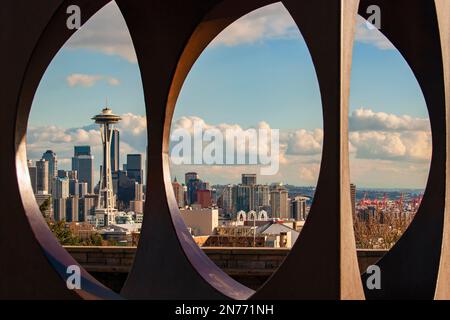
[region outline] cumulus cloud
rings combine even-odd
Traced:
[[[409,161],[429,161],[432,152],[431,139],[431,133],[426,131],[398,132],[368,131],[363,132],[354,132],[350,133],[350,140],[352,144],[356,149],[355,154],[357,158],[364,159],[377,159],[386,160]]]
[[[357,16],[357,20],[355,32],[355,41],[363,43],[372,45],[377,48],[383,50],[391,50],[395,49],[394,45],[381,33],[381,31],[375,28],[369,28],[366,20],[360,16]]]
[[[121,13],[116,3],[112,1],[97,13],[78,30],[66,43],[65,48],[72,49],[84,49],[109,55],[116,55],[132,63],[137,63],[137,56],[128,29]],[[233,23],[214,39],[211,45],[235,46],[243,44],[253,44],[275,39],[299,39],[301,35],[292,17],[284,6],[279,2],[262,8],[248,14]],[[358,16],[354,39],[359,42],[369,44],[383,50],[394,49],[390,41],[378,30],[368,28],[364,19]]]
[[[287,133],[287,139],[285,142],[287,145],[287,154],[294,155],[316,155],[321,154],[322,150],[323,138],[323,129],[316,129],[312,131],[308,131],[304,129],[300,129],[293,132]]]
[[[109,55],[116,55],[121,57],[132,63],[136,63],[137,59],[132,40],[125,22],[121,13],[116,3],[112,1],[103,8],[87,21],[66,43],[65,48],[74,49],[84,49]]]
[[[283,39],[298,38],[300,35],[298,28],[286,8],[281,3],[277,3],[265,7],[250,13],[239,19],[232,24],[227,28],[213,41],[213,45],[235,46],[241,44],[250,44],[269,39]]]
[[[103,80],[107,83],[112,86],[116,86],[120,84],[120,80],[117,79],[113,77],[100,75],[93,75],[85,74],[75,73],[66,77],[67,84],[71,87],[79,86],[86,87],[92,87],[98,82]]]
[[[424,118],[414,118],[408,115],[403,115],[399,116],[394,114],[390,114],[382,112],[375,112],[370,109],[359,108],[351,113],[349,120],[350,131],[426,131],[430,130],[430,123],[428,119]]]

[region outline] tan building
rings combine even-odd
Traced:
[[[197,236],[205,236],[213,234],[214,230],[218,227],[219,223],[219,214],[218,209],[202,209],[197,208],[193,209],[184,209],[180,210],[181,216],[186,225],[191,231],[192,235]]]
[[[185,199],[184,191],[184,187],[178,182],[176,177],[172,183],[172,184],[175,196],[175,198],[179,208],[183,208],[185,205],[185,204],[184,197]]]
[[[272,211],[272,218],[289,219],[290,217],[290,208],[288,196],[288,191],[283,185],[279,184],[272,189],[270,193],[270,204]]]

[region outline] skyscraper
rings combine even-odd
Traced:
[[[272,210],[272,218],[289,219],[289,212],[288,193],[287,189],[283,186],[279,184],[272,189],[270,193],[270,202]]]
[[[195,172],[190,172],[185,174],[185,185],[187,186],[190,180],[197,180],[199,177],[197,173]]]
[[[197,191],[200,190],[206,190],[205,185],[202,180],[198,179],[190,179],[187,185],[187,194],[188,204],[191,205],[197,203]]]
[[[44,159],[42,159],[36,162],[37,173],[37,177],[36,182],[37,193],[48,194],[49,192],[49,182],[48,178],[49,172],[49,162]]]
[[[66,199],[70,196],[69,179],[67,178],[61,178],[57,177],[54,181],[54,186],[53,190],[52,195],[54,199]]]
[[[351,184],[350,187],[351,200],[352,212],[352,216],[355,217],[356,217],[356,186],[355,184]]]
[[[77,171],[78,177],[78,182],[86,182],[88,185],[88,192],[92,194],[94,191],[94,169],[93,165],[94,161],[94,157],[91,153],[91,149],[90,146],[74,146],[74,156],[72,159],[72,171]]]
[[[100,125],[100,129],[103,146],[103,164],[101,168],[99,196],[98,202],[95,213],[97,221],[102,221],[97,224],[107,226],[110,224],[115,222],[115,217],[117,212],[116,203],[116,198],[113,191],[112,175],[111,170],[111,148],[113,125],[121,121],[120,117],[112,113],[112,110],[107,107],[105,107],[100,114],[96,115],[92,119],[95,123]]]
[[[53,179],[57,176],[58,168],[58,162],[56,154],[52,150],[48,150],[43,154],[42,159],[48,160],[48,179],[49,193],[52,193],[53,187]]]
[[[309,198],[298,196],[293,199],[292,200],[290,204],[291,210],[291,218],[297,221],[304,221],[307,219],[306,206],[306,201],[310,199]]]
[[[34,195],[35,194],[37,193],[37,169],[35,165],[34,167],[32,160],[28,161],[28,166],[31,183]]]
[[[127,174],[130,179],[133,179],[140,184],[144,183],[143,182],[143,164],[142,155],[140,154],[128,154],[127,157]]]
[[[116,172],[120,170],[120,134],[119,130],[115,129],[112,130],[111,147],[111,170],[112,172]]]
[[[225,214],[232,214],[233,212],[233,187],[232,185],[229,185],[225,186],[222,192],[221,199],[222,197],[222,210],[223,208]]]
[[[179,208],[185,207],[184,206],[184,189],[182,185],[177,181],[176,176],[174,180],[172,183],[173,191],[174,189],[175,198]]]
[[[253,188],[254,191],[253,194],[254,203],[252,207],[252,210],[256,210],[258,211],[264,209],[268,209],[266,208],[270,206],[270,189],[268,185],[254,185]]]
[[[256,185],[257,179],[257,175],[255,174],[242,174],[242,185],[251,186],[252,186]]]
[[[76,197],[70,197],[66,199],[66,213],[65,217],[67,222],[79,222],[79,198],[75,196]]]

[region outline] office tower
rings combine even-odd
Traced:
[[[111,168],[111,151],[112,133],[114,129],[114,125],[121,121],[120,117],[112,113],[112,110],[107,107],[105,107],[100,114],[97,115],[92,118],[95,122],[95,123],[100,125],[101,136],[103,145],[103,164],[101,168],[99,194],[99,198],[95,213],[98,221],[102,221],[105,226],[115,222],[115,217],[117,212],[116,205],[116,198],[113,191]],[[80,181],[83,181],[80,175]],[[127,166],[130,166],[129,161]]]
[[[70,197],[66,199],[66,218],[65,218],[67,222],[79,222],[79,198],[77,197]]]
[[[66,220],[66,199],[58,198],[60,199],[53,199],[53,206],[54,220],[57,221],[61,221]]]
[[[70,196],[79,196],[79,184],[78,180],[74,179],[69,179],[69,192]]]
[[[36,182],[37,193],[48,194],[49,192],[49,182],[48,178],[49,162],[44,159],[42,159],[36,162],[37,173],[37,177]]]
[[[31,182],[32,190],[33,188],[33,193],[36,194],[37,192],[37,167],[33,165],[33,163],[30,159],[28,162],[28,168]]]
[[[70,179],[74,180],[78,180],[78,172],[75,170],[70,170],[72,171],[67,171],[67,177]]]
[[[187,186],[190,180],[198,180],[199,178],[198,174],[195,172],[190,172],[185,174],[185,185]]]
[[[135,200],[139,201],[144,200],[143,184],[141,184],[137,182],[135,182],[134,200]]]
[[[184,206],[184,189],[182,185],[177,181],[176,176],[174,180],[172,183],[172,185],[176,201],[179,208],[183,208]]]
[[[95,209],[96,197],[91,195],[81,198],[79,198],[79,215],[78,217],[80,222],[86,222],[88,216],[93,216],[95,213]]]
[[[353,217],[356,217],[356,186],[355,184],[351,184],[350,187],[351,203],[352,213]]]
[[[65,170],[58,170],[57,175],[58,178],[68,178],[68,172]]]
[[[54,199],[66,199],[70,196],[69,187],[69,179],[67,178],[60,178],[58,177],[54,179],[54,187],[52,195]]]
[[[201,207],[202,208],[210,208],[212,204],[212,201],[211,190],[198,190],[197,193],[197,202]]]
[[[74,149],[74,155],[75,157],[80,156],[84,156],[91,155],[91,147],[89,146],[75,146]]]
[[[288,219],[289,217],[288,191],[285,187],[280,184],[276,186],[271,190],[270,195],[270,203],[272,211],[272,218]]]
[[[242,185],[248,186],[252,186],[256,185],[257,178],[256,174],[242,174]]]
[[[253,200],[253,190],[252,186],[244,185],[238,185],[233,187],[233,209],[234,213],[241,211],[250,212],[248,211],[253,210],[252,206]]]
[[[91,153],[90,146],[74,146],[74,156],[72,159],[72,171],[77,171],[78,178],[79,182],[86,182],[88,185],[88,192],[93,195],[94,191],[94,166],[93,168],[94,157]]]
[[[53,185],[52,187],[53,182],[53,179],[57,176],[58,168],[58,162],[56,154],[52,150],[48,150],[43,154],[42,159],[44,159],[49,162],[48,167],[49,167],[48,172],[48,179],[49,193],[52,193]]]
[[[307,219],[306,206],[306,201],[310,199],[304,197],[298,196],[293,199],[292,199],[290,204],[291,210],[291,218],[297,221],[304,221]]]
[[[222,199],[222,208],[225,214],[233,214],[233,187],[232,185],[228,185],[223,189],[221,197]]]
[[[115,129],[112,130],[111,145],[111,170],[112,172],[116,172],[120,170],[120,134],[119,130]]]
[[[127,157],[127,174],[130,179],[134,179],[137,182],[141,184],[143,183],[143,168],[142,155],[140,154],[128,154]]]
[[[78,195],[80,198],[85,197],[88,193],[88,184],[84,182],[78,182],[77,186],[78,190]]]
[[[202,190],[204,189],[203,187],[205,186],[202,180],[198,179],[190,179],[187,185],[187,190],[188,196],[187,194],[188,204],[191,205],[197,203],[197,192],[198,190]]]
[[[253,191],[254,197],[254,203],[252,207],[252,211],[253,210],[259,211],[266,208],[270,206],[270,187],[267,185],[254,185],[253,187],[254,193]]]

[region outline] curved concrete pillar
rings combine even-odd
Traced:
[[[353,37],[358,5],[358,1],[353,0],[299,1],[292,0],[283,2],[298,25],[309,48],[318,78],[322,100],[324,123],[324,139],[321,169],[314,199],[307,222],[291,252],[279,269],[252,298],[259,299],[364,299],[357,259],[351,207],[348,150],[348,106]]]
[[[435,295],[435,299],[440,300],[450,300],[450,193],[450,187],[449,183],[450,179],[450,158],[448,154],[448,147],[450,144],[450,135],[448,131],[450,127],[450,46],[450,1],[442,0],[435,0],[436,9],[442,50],[445,93],[446,131],[446,173],[445,178],[446,182],[445,189],[445,211],[443,231],[443,237],[441,249],[441,257]]]
[[[27,121],[34,95],[40,80],[52,58],[73,32],[66,28],[66,8],[72,4],[80,5],[86,20],[108,1],[90,1],[86,0],[72,1],[55,0],[43,2],[15,1],[2,2],[2,16],[0,20],[1,39],[8,43],[8,49],[0,51],[0,59],[3,78],[0,99],[2,103],[0,122],[2,129],[0,140],[1,153],[0,164],[5,169],[0,182],[0,189],[4,200],[2,204],[0,231],[0,248],[3,258],[0,264],[0,298],[7,299],[115,299],[119,297],[101,284],[81,268],[81,290],[70,291],[66,286],[67,266],[79,265],[59,244],[47,226],[37,206],[30,183],[26,158],[25,141]]]
[[[361,0],[360,13],[363,17],[367,17],[366,9],[370,5],[378,5],[381,10],[381,31],[395,46],[403,56],[411,68],[417,79],[424,95],[428,110],[431,124],[433,149],[429,176],[423,200],[415,218],[400,240],[396,244],[377,264],[381,269],[381,290],[366,290],[366,298],[371,299],[433,299],[435,290],[440,261],[444,216],[446,173],[446,122],[444,85],[442,62],[442,55],[435,6],[433,1],[411,0],[398,0],[394,1],[386,0]],[[363,274],[363,282],[367,280],[367,274]]]

